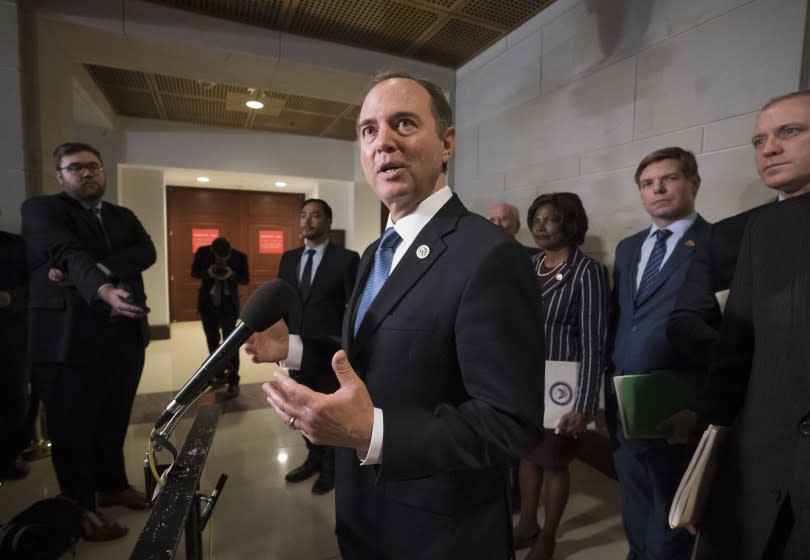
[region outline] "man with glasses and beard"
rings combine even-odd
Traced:
[[[22,232],[28,246],[30,278],[30,338],[33,374],[47,411],[47,427],[53,444],[52,458],[62,495],[84,509],[80,527],[85,540],[113,540],[124,536],[128,529],[96,512],[96,506],[120,505],[137,510],[149,507],[145,496],[130,486],[125,471],[123,448],[132,405],[143,367],[148,334],[146,298],[141,273],[157,260],[152,240],[132,211],[103,200],[107,182],[100,153],[90,145],[72,142],[60,145],[54,151],[56,177],[63,190],[60,194],[31,197],[22,205]]]

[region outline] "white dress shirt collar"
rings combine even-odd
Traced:
[[[394,224],[389,215],[385,229],[393,226],[397,233],[402,239],[395,252],[393,257],[391,270],[393,270],[421,231],[425,226],[452,197],[452,192],[449,186],[444,186],[421,202],[414,211],[401,218]]]
[[[654,224],[651,226],[647,237],[651,237],[659,230],[667,229],[672,232],[672,237],[676,241],[682,237],[695,221],[698,213],[694,212],[687,216],[676,221],[663,228],[661,228]]]

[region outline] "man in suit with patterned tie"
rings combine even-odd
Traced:
[[[312,441],[336,445],[336,534],[344,559],[503,560],[513,557],[507,474],[511,458],[526,452],[539,438],[543,414],[543,334],[537,309],[535,283],[526,253],[506,233],[466,209],[446,184],[447,163],[456,145],[451,109],[438,85],[402,74],[387,74],[375,78],[360,111],[357,128],[361,162],[367,181],[390,212],[385,235],[366,250],[360,262],[357,284],[344,319],[342,348],[331,359],[341,389],[330,395],[316,393],[279,374],[264,388],[279,417]],[[259,362],[297,354],[305,364],[317,341],[304,339],[302,349],[280,323],[248,341],[247,349]]]
[[[198,296],[198,311],[200,315],[209,353],[213,353],[217,348],[234,330],[239,316],[239,284],[247,285],[249,281],[248,255],[233,248],[225,237],[217,237],[210,245],[201,247],[195,253],[191,273],[193,277],[201,280]],[[236,398],[239,394],[239,357],[237,352],[226,371],[228,387],[225,394],[226,398]]]
[[[332,210],[326,201],[319,199],[309,199],[303,203],[299,216],[299,225],[305,246],[284,253],[281,259],[278,276],[294,287],[294,295],[286,319],[290,332],[305,337],[340,337],[343,318],[349,298],[353,290],[359,261],[359,254],[329,242],[332,220]],[[299,482],[319,474],[312,487],[312,494],[321,495],[331,491],[334,486],[334,446],[314,445],[304,437],[308,450],[305,462],[285,475],[287,482]],[[289,371],[292,378],[315,391],[332,394],[339,386],[330,366],[332,352],[324,352],[304,368]]]
[[[677,560],[687,558],[692,539],[685,529],[672,530],[668,528],[667,515],[671,501],[689,458],[685,445],[668,445],[665,440],[626,439],[618,422],[613,377],[617,375],[642,374],[655,370],[689,369],[689,359],[671,346],[666,337],[667,321],[696,247],[707,241],[711,226],[695,212],[695,199],[700,183],[696,159],[691,152],[675,147],[657,150],[645,157],[638,166],[635,176],[642,204],[652,220],[652,226],[621,241],[616,248],[614,268],[614,314],[611,337],[613,343],[612,362],[606,380],[606,411],[608,426],[614,445],[614,458],[620,486],[624,527],[630,548],[628,560]]]
[[[144,495],[129,486],[124,465],[123,446],[135,393],[140,379],[148,338],[146,297],[141,273],[156,261],[156,252],[150,237],[132,211],[102,200],[107,184],[100,153],[90,145],[69,142],[54,149],[56,177],[63,190],[60,194],[32,197],[22,205],[22,232],[29,249],[30,287],[30,337],[33,374],[47,411],[47,428],[53,444],[52,458],[62,494],[83,506],[82,533],[87,540],[108,540],[123,537],[127,529],[95,512],[97,506],[121,505],[138,509],[149,507]]]

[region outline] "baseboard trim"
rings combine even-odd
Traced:
[[[170,339],[170,325],[150,325],[150,340],[166,340]]]

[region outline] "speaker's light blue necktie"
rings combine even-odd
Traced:
[[[656,240],[655,244],[651,252],[638,287],[636,301],[642,299],[649,291],[652,287],[660,270],[663,261],[666,254],[666,240],[673,232],[667,229],[661,229],[655,232]]]
[[[389,227],[385,231],[375,253],[372,269],[369,275],[358,307],[354,325],[354,333],[356,334],[359,328],[367,311],[390,274],[394,252],[401,241],[401,237],[396,232],[393,227]]]

